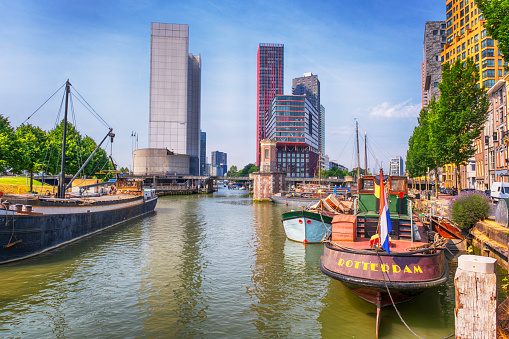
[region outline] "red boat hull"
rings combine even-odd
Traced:
[[[448,266],[442,249],[431,254],[421,253],[403,253],[391,252],[390,256],[383,252],[378,252],[370,250],[362,250],[344,247],[335,247],[329,243],[325,243],[324,250],[320,260],[320,267],[323,273],[344,283],[358,296],[376,305],[378,292],[382,292],[382,307],[391,304],[390,299],[386,292],[388,286],[395,303],[407,301],[424,290],[444,283],[448,277]]]

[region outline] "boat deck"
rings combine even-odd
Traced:
[[[391,240],[391,251],[398,252],[408,252],[408,248],[419,246],[425,244],[425,243],[421,241],[413,242],[405,240]],[[370,239],[364,238],[358,238],[353,242],[339,241],[335,241],[335,243],[348,248],[356,249],[369,250],[371,249],[370,244]]]

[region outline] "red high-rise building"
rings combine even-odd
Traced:
[[[284,44],[271,44],[261,43],[258,48],[257,59],[257,128],[256,151],[256,165],[259,166],[260,162],[260,140],[265,139],[265,128],[267,112],[271,110],[271,104],[275,96],[283,94],[284,60]]]

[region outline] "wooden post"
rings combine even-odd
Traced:
[[[454,280],[456,292],[455,323],[455,332],[456,338],[496,338],[497,334],[497,289],[496,266],[496,259],[487,257],[471,255],[461,255],[458,260],[458,266]]]

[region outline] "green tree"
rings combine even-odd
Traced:
[[[238,176],[237,170],[237,166],[233,165],[229,168],[231,169],[227,172],[227,176],[231,177]]]
[[[428,120],[432,126],[430,138],[435,158],[441,159],[442,163],[452,163],[456,165],[458,191],[461,191],[459,173],[458,168],[474,155],[475,151],[473,140],[480,135],[487,117],[489,104],[484,89],[477,86],[479,75],[476,65],[471,57],[464,61],[458,60],[453,64],[443,64],[442,81],[439,85],[440,97],[433,109],[433,113]]]
[[[67,129],[66,146],[66,150],[65,173],[75,175],[97,146],[96,142],[88,136],[82,137],[81,135],[72,124],[68,123]],[[62,145],[63,121],[60,124],[48,133],[48,138],[50,145],[50,157],[47,172],[51,174],[56,174],[60,173]],[[103,149],[99,149],[94,155],[83,171],[83,175],[94,176],[96,172],[106,169],[112,169],[113,167],[106,153]]]
[[[486,20],[486,27],[488,34],[498,41],[498,47],[507,61],[509,54],[509,0],[476,0],[477,6],[483,13],[484,17]]]
[[[23,165],[26,161],[27,156],[24,146],[17,140],[14,129],[11,126],[7,118],[0,115],[0,174],[5,174],[9,171],[19,174],[23,169]]]
[[[38,172],[44,169],[44,162],[47,149],[47,141],[46,132],[40,128],[29,124],[23,124],[16,129],[16,137],[19,143],[23,145],[23,149],[26,155],[22,163],[22,169],[30,172],[30,191],[33,191],[33,176],[34,172]]]
[[[244,167],[238,174],[238,176],[248,176],[249,173],[256,171],[257,166],[256,166],[252,163],[245,165]],[[252,169],[252,172],[251,171]]]

